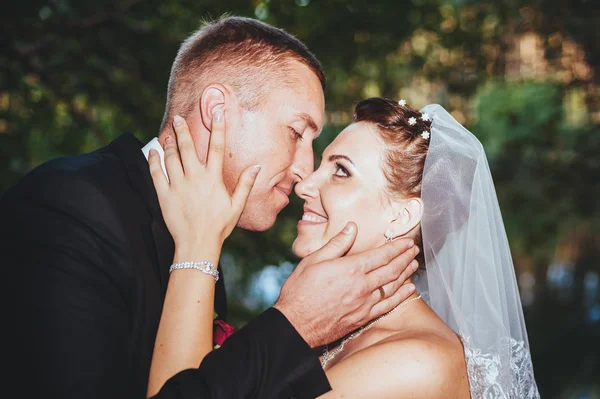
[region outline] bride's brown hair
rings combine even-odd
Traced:
[[[429,145],[429,139],[423,137],[423,132],[430,134],[431,120],[423,120],[421,112],[407,104],[402,106],[396,101],[384,98],[370,98],[360,102],[355,108],[353,122],[368,122],[375,126],[386,148],[382,170],[388,182],[386,189],[390,196],[398,199],[420,197],[424,165]],[[422,249],[422,242],[421,231],[420,227],[414,239],[416,244]],[[424,266],[424,251],[422,250],[417,257],[420,267]],[[414,117],[414,125],[408,122]]]

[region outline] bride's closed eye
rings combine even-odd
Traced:
[[[335,163],[336,169],[336,170],[334,174],[335,177],[344,178],[350,177],[351,175],[349,172],[341,163],[337,162]]]

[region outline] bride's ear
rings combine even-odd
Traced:
[[[222,84],[211,84],[205,88],[200,99],[198,104],[203,125],[208,131],[212,131],[212,120],[214,112],[218,110],[224,110],[225,105],[229,92]]]
[[[395,217],[389,224],[385,232],[385,236],[395,238],[404,236],[414,229],[421,221],[424,209],[422,200],[419,198],[412,198],[392,203],[392,207]]]

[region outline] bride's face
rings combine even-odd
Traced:
[[[305,179],[296,185],[295,192],[305,201],[303,218],[298,222],[298,235],[293,245],[293,252],[300,257],[304,257],[320,248],[343,229],[347,222],[352,221],[358,225],[358,235],[350,253],[358,252],[378,246],[385,242],[385,231],[393,217],[384,189],[387,183],[381,169],[384,146],[373,126],[363,121],[349,126],[325,149],[319,168]]]

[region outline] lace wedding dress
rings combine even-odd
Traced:
[[[540,397],[535,383],[532,363],[529,350],[524,341],[517,341],[508,337],[497,343],[503,349],[494,348],[486,353],[473,346],[469,337],[461,337],[463,343],[472,398],[499,398],[504,399],[515,398],[532,399]],[[508,359],[510,372],[508,375],[502,375],[502,361],[498,353],[509,351],[512,356]]]

